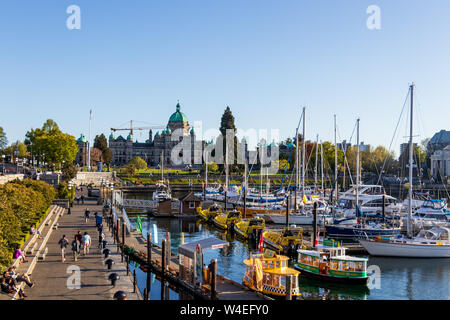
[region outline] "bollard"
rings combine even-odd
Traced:
[[[110,251],[109,249],[105,249],[104,248],[103,253],[105,257],[104,256],[105,259],[109,257]]]
[[[126,264],[126,273],[128,277],[129,274],[129,256],[127,255],[125,256]]]
[[[133,293],[137,292],[136,291],[136,283],[137,285],[136,281],[137,283],[136,278],[136,271],[134,268],[133,273]]]
[[[119,275],[116,273],[111,273],[108,278],[111,282],[111,284],[114,288],[115,287],[116,281],[120,279]]]
[[[106,266],[107,264],[108,269],[111,269],[112,265],[116,263],[114,261],[113,259],[107,259],[105,262]]]
[[[114,295],[114,299],[119,300],[126,300],[127,298],[127,296],[125,292],[123,291],[116,291]]]

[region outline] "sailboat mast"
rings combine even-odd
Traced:
[[[314,179],[314,183],[315,185],[314,187],[316,190],[317,186],[317,179],[318,157],[318,144],[319,136],[318,134],[316,138],[316,142],[315,151],[316,151],[315,158],[315,162]]]
[[[411,227],[412,205],[412,201],[413,187],[412,183],[413,173],[413,108],[414,86],[414,82],[410,87],[410,98],[411,102],[410,117],[410,128],[409,151],[409,199],[408,204],[409,202],[408,217],[407,232],[409,237],[411,237]]]
[[[358,214],[359,196],[359,183],[360,185],[359,178],[359,135],[359,126],[360,120],[358,117],[357,122],[357,139],[356,158],[356,217]]]
[[[296,129],[296,139],[295,150],[296,154],[295,163],[294,168],[295,166],[295,177],[294,204],[294,211],[298,210],[297,209],[297,197],[299,182],[298,167],[299,169],[299,150],[298,131],[298,126]]]
[[[337,149],[336,130],[336,115],[334,115],[334,135],[335,153],[335,196],[334,200],[336,204],[337,203],[338,187],[338,182],[337,161]]]
[[[161,157],[161,178],[162,184],[164,180],[163,176],[164,168],[163,170],[164,164],[164,150],[162,150]]]
[[[206,149],[205,152],[205,193],[206,195],[206,190],[208,182],[208,157],[207,159],[208,155]]]
[[[305,195],[304,191],[305,175],[305,133],[305,107],[303,107],[303,131],[302,136],[303,141],[302,146],[302,202]],[[304,207],[305,206],[302,206],[302,212]]]
[[[321,140],[320,144],[321,154],[321,187],[325,195],[324,184],[324,180],[323,163],[323,145]]]

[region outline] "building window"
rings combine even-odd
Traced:
[[[193,201],[189,202],[189,209],[195,209],[195,202],[191,202]]]

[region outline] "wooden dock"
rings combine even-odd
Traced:
[[[151,256],[150,265],[148,265],[147,254],[148,250],[147,239],[136,231],[132,231],[126,234],[121,223],[117,226],[112,224],[110,218],[109,226],[118,236],[119,246],[124,248],[124,252],[132,259],[139,263],[144,271],[150,271],[182,291],[186,292],[197,299],[210,300],[212,297],[210,290],[211,286],[204,285],[202,289],[194,286],[187,282],[180,279],[180,273],[179,256],[171,253],[168,266],[163,265],[163,249],[159,246],[155,244],[151,243]],[[260,293],[252,291],[243,285],[220,275],[217,275],[215,285],[216,289],[214,299],[223,300],[272,300],[272,299]]]

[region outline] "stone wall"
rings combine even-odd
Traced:
[[[22,180],[24,179],[24,175],[22,174],[12,174],[8,175],[0,176],[0,185],[3,184],[8,183],[6,182],[11,181],[17,179]]]
[[[85,184],[84,185],[92,184],[95,186],[100,186],[101,177],[102,178],[111,182],[114,182],[115,176],[115,172],[78,172],[76,178],[72,180],[75,185]]]

